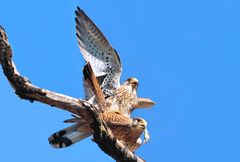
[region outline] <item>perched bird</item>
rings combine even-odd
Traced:
[[[148,142],[149,138],[146,127],[148,122],[141,118],[130,118],[131,113],[135,108],[152,107],[155,103],[149,99],[137,97],[137,90],[139,83],[136,78],[130,78],[125,81],[123,85],[120,84],[120,78],[122,71],[122,65],[118,54],[95,24],[91,20],[78,6],[76,13],[76,33],[80,50],[85,60],[90,64],[104,95],[105,101],[103,106],[99,106],[103,109],[99,112],[99,116],[107,125],[115,138],[119,140],[128,147],[131,151],[135,151],[142,143],[140,136],[143,132],[145,136],[144,142]],[[81,117],[76,117],[73,119],[68,120],[65,122],[76,122],[75,124],[55,133],[49,137],[49,143],[56,148],[61,148],[69,146],[93,134],[89,123]],[[95,94],[88,79],[84,75],[84,85],[85,99],[90,103],[96,103]]]
[[[147,123],[144,119],[140,118],[132,118],[126,117],[118,113],[114,112],[105,112],[99,114],[99,118],[103,120],[107,125],[110,129],[114,137],[116,138],[124,144],[130,151],[134,151],[138,148],[139,148],[142,143],[140,136],[146,130],[147,124]],[[90,127],[89,123],[80,117],[75,116],[73,119],[66,120],[65,122],[69,123],[73,123],[75,122],[77,123],[73,125],[57,132],[50,136],[48,140],[51,145],[55,148],[62,148],[67,147],[71,145],[92,135],[94,133],[93,132]]]
[[[151,100],[146,98],[138,98],[137,95],[138,80],[135,78],[130,78],[125,81],[123,85],[120,84],[120,79],[122,72],[122,65],[119,56],[114,48],[110,44],[103,34],[87,15],[78,7],[75,12],[76,16],[75,20],[76,22],[76,33],[79,47],[82,54],[87,63],[89,62],[96,76],[100,86],[106,99],[106,107],[104,107],[104,111],[116,111],[120,113],[125,116],[129,117],[132,111],[136,108],[148,108],[152,107],[155,103]],[[92,103],[96,102],[95,101],[95,95],[92,90],[87,81],[84,80],[85,99]]]

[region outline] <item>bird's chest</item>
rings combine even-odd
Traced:
[[[136,94],[132,93],[130,89],[124,88],[126,89],[121,89],[114,94],[115,95],[107,99],[107,104],[111,111],[118,111],[123,112],[124,110],[128,110],[132,108],[136,103],[136,98],[137,98]]]

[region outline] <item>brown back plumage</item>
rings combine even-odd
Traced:
[[[145,123],[147,123],[140,118],[134,118],[134,119],[123,116],[121,114],[114,112],[107,112],[99,114],[100,119],[104,120],[110,129],[114,136],[116,138],[122,142],[132,151],[133,151],[139,147],[141,143],[139,145],[139,140],[138,140],[145,129]],[[77,123],[71,126],[57,132],[50,136],[48,140],[51,145],[55,148],[62,148],[67,147],[92,135],[92,131],[90,128],[89,123],[85,122],[82,118],[77,119],[79,118],[75,118],[67,121],[70,122],[77,121]]]

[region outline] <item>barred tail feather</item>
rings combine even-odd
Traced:
[[[62,148],[67,147],[75,143],[88,137],[92,135],[91,129],[89,127],[86,123],[82,124],[83,123],[77,123],[73,125],[57,132],[53,134],[48,138],[49,144],[53,146],[55,148]]]

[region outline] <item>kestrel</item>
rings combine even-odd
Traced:
[[[89,62],[97,79],[105,98],[105,101],[103,111],[99,110],[99,116],[107,125],[115,138],[116,138],[128,147],[131,151],[135,151],[143,143],[140,137],[143,132],[144,134],[144,142],[148,142],[149,138],[146,126],[147,126],[147,122],[141,118],[130,118],[130,115],[134,108],[151,107],[154,103],[149,99],[137,98],[138,79],[134,78],[130,78],[125,81],[123,85],[120,85],[120,78],[122,71],[122,67],[120,59],[116,51],[111,46],[105,37],[97,27],[85,13],[78,7],[76,11],[76,26],[78,43],[82,54],[87,63]],[[69,146],[92,135],[93,133],[87,120],[80,117],[76,117],[65,122],[75,122],[76,124],[59,131],[49,137],[49,143],[55,148],[61,148]],[[95,95],[88,78],[84,75],[84,84],[85,98],[88,102],[93,103],[95,102]]]
[[[122,65],[119,56],[114,48],[110,44],[103,34],[87,15],[78,7],[75,12],[76,16],[75,20],[76,22],[76,33],[79,47],[82,54],[87,63],[89,62],[96,76],[100,86],[106,99],[106,105],[103,111],[115,111],[127,117],[130,117],[132,111],[136,108],[152,107],[155,103],[149,99],[143,98],[138,98],[137,95],[138,80],[135,78],[130,78],[125,81],[123,85],[120,85],[120,79],[122,72]],[[85,99],[92,103],[95,101],[95,96],[93,92],[86,81],[84,80]]]
[[[144,119],[140,118],[129,118],[115,112],[105,112],[99,114],[99,118],[103,120],[107,125],[110,129],[114,137],[118,139],[120,141],[131,151],[135,151],[142,143],[140,136],[146,129],[147,123]],[[51,145],[55,148],[62,148],[67,147],[71,145],[92,135],[93,132],[90,127],[89,123],[87,123],[84,119],[75,116],[75,117],[76,118],[65,121],[70,123],[77,122],[77,123],[71,126],[57,132],[50,136],[48,140]]]

